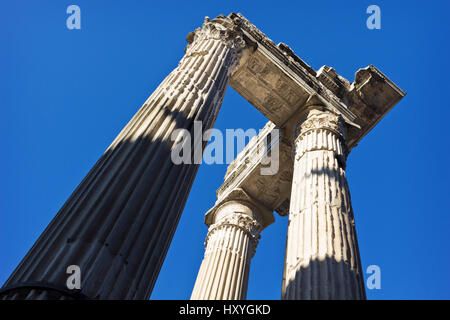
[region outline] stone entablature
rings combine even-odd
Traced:
[[[249,195],[255,198],[270,211],[277,210],[287,198],[290,192],[291,186],[292,168],[291,145],[283,138],[283,132],[279,130],[279,134],[273,134],[274,129],[278,129],[273,123],[269,121],[257,136],[253,137],[244,149],[229,166],[225,176],[225,180],[221,187],[217,190],[217,200],[216,204],[220,202],[233,191],[239,188],[245,191]],[[277,149],[279,153],[279,161],[278,165],[279,169],[274,175],[261,175],[261,169],[266,166],[262,161],[265,156],[273,149]],[[287,212],[280,209],[280,214],[287,214]],[[271,138],[269,144],[267,143],[269,135]]]
[[[313,94],[319,102],[330,110],[342,115],[346,123],[350,125],[347,142],[349,149],[353,148],[372,127],[406,94],[376,68],[371,65],[356,72],[355,81],[351,83],[337,74],[334,69],[324,66],[316,72],[302,60],[286,45],[282,43],[277,45],[240,14],[233,13],[228,16],[241,28],[248,45],[251,49],[251,53],[242,60],[240,65],[231,78],[230,85],[270,120],[281,128],[285,126],[287,121],[295,114],[301,111]]]
[[[362,137],[406,94],[372,65],[357,71],[353,83],[340,76],[332,67],[322,66],[317,72],[302,60],[285,44],[281,43],[277,45],[240,14],[232,14],[228,15],[241,29],[247,44],[252,49],[247,51],[239,66],[232,76],[230,85],[270,120],[259,134],[251,140],[244,149],[228,167],[223,184],[217,191],[218,200],[232,190],[238,187],[255,196],[269,208],[287,214],[282,205],[284,201],[288,201],[291,188],[292,170],[292,145],[290,141],[295,133],[295,121],[291,121],[294,114],[298,115],[304,112],[308,105],[319,104],[343,118],[346,131],[345,158]],[[280,153],[280,172],[272,176],[264,176],[260,174],[262,155],[258,152],[274,128],[281,129],[280,139],[271,143],[279,143]]]

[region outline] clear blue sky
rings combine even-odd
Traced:
[[[214,17],[221,13],[240,12],[277,43],[285,42],[303,59],[315,69],[325,65],[331,66],[352,82],[356,70],[373,63],[408,94],[349,155],[347,173],[352,195],[363,266],[378,264],[382,270],[381,290],[367,290],[368,299],[450,299],[450,196],[449,105],[447,95],[450,91],[450,58],[449,26],[450,2],[446,1],[270,1],[142,1],[2,1],[0,8],[0,211],[0,284],[4,282],[77,185],[123,127],[162,80],[177,64],[183,54],[186,34],[202,24],[204,16]],[[151,299],[188,299],[203,255],[203,243],[208,228],[202,223],[204,214],[215,202],[215,190],[222,184],[226,165],[202,165],[199,172]],[[280,295],[287,218],[277,217],[275,223],[263,232],[262,239],[252,262],[248,299],[279,299]],[[217,128],[261,128],[267,120],[230,87],[216,123]],[[67,30],[66,25],[66,7],[75,3],[81,7],[82,30]],[[382,15],[381,30],[368,30],[366,8],[372,4],[380,5]]]

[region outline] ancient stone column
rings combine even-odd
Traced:
[[[171,138],[176,129],[186,129],[193,135],[193,121],[202,121],[203,131],[211,128],[216,120],[232,71],[239,62],[244,46],[240,31],[228,17],[220,16],[213,20],[205,19],[204,25],[188,35],[186,53],[177,67],[160,85],[121,132],[70,197],[4,285],[0,298],[9,299],[89,298],[94,299],[145,299],[149,298],[177,225],[196,173],[199,164],[174,164],[171,159],[171,151],[181,138],[179,134],[173,142]],[[81,290],[67,290],[66,281],[69,276],[65,271],[69,265],[79,265],[81,273]],[[192,159],[198,147],[201,153],[206,143],[200,140],[200,145],[192,143]]]
[[[209,227],[205,243],[205,254],[195,284],[191,298],[193,300],[241,300],[246,298],[250,266],[250,261],[254,254],[260,237],[260,232],[268,225],[274,221],[272,213],[263,208],[245,194],[242,190],[238,190],[230,197],[222,201],[206,214],[206,223]]]
[[[309,109],[304,120],[300,121],[296,131],[294,144],[295,152],[293,180],[291,195],[289,221],[282,292],[282,299],[365,299],[364,283],[362,274],[353,213],[350,200],[350,195],[345,174],[346,149],[344,124],[341,117],[318,106],[314,106]]]

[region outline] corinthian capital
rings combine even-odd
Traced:
[[[344,122],[342,116],[329,111],[318,109],[311,109],[304,120],[299,123],[296,128],[295,133],[293,153],[294,159],[298,160],[307,152],[311,151],[324,150],[333,151],[338,160],[345,169],[345,162],[348,152],[346,141]]]
[[[333,113],[328,111],[323,111],[314,109],[310,110],[305,120],[299,123],[296,129],[296,139],[300,139],[308,132],[312,130],[325,130],[333,132],[339,136],[343,138],[345,134],[344,125],[343,121],[342,116]]]
[[[243,36],[242,32],[238,26],[228,17],[221,15],[210,21],[209,17],[205,17],[205,19],[202,27],[198,28],[194,31],[189,33],[186,38],[188,45],[186,48],[186,53],[192,47],[199,41],[210,39],[214,39],[222,41],[229,47],[236,52],[240,52],[246,45]]]
[[[260,223],[249,215],[238,212],[234,213],[224,217],[215,223],[210,226],[208,232],[205,242],[205,246],[207,246],[209,238],[216,232],[223,229],[228,226],[241,229],[247,234],[252,245],[251,250],[251,256],[255,255],[254,254],[260,238],[260,234],[262,227]]]

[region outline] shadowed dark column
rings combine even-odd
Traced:
[[[202,27],[189,34],[186,53],[176,69],[163,81],[118,136],[73,193],[4,285],[0,299],[66,299],[79,298],[102,299],[147,299],[151,293],[177,225],[198,168],[197,164],[174,164],[171,159],[171,151],[182,137],[178,133],[174,142],[171,138],[176,129],[186,129],[193,135],[194,121],[202,121],[203,130],[211,128],[216,120],[232,71],[239,61],[244,46],[244,42],[237,28],[229,18],[221,16],[211,21],[207,18]],[[81,271],[81,290],[68,290],[66,283],[68,276],[66,270],[69,265],[78,265]]]

